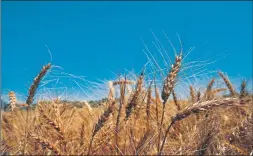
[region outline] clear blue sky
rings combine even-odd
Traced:
[[[211,56],[222,52],[231,54],[221,61],[215,63],[210,66],[210,70],[218,68],[228,73],[229,76],[236,76],[240,75],[247,78],[252,78],[252,2],[137,2],[44,2],[40,2],[2,2],[2,86],[4,90],[9,89],[18,92],[27,92],[27,87],[36,75],[43,65],[50,61],[50,56],[45,46],[47,44],[53,56],[53,64],[63,67],[66,72],[78,75],[85,75],[91,80],[98,78],[110,78],[113,74],[109,71],[118,72],[122,72],[126,69],[134,69],[139,72],[147,60],[145,55],[142,51],[144,47],[140,37],[145,41],[148,46],[152,46],[152,38],[151,28],[158,38],[164,38],[162,30],[164,30],[172,41],[176,45],[178,41],[176,34],[177,31],[187,47],[195,45],[197,50],[191,54],[192,59],[200,57],[207,52],[211,52]],[[169,53],[173,56],[173,52]]]

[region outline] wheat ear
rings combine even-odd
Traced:
[[[90,105],[87,101],[85,101],[83,102],[85,106],[86,106],[89,113],[90,115],[92,113],[92,109]]]
[[[231,97],[232,96],[235,96],[235,91],[232,85],[232,84],[228,78],[229,77],[226,77],[223,73],[219,71],[220,72],[218,72],[221,77],[225,83],[230,92]]]
[[[215,78],[214,78],[208,83],[206,91],[204,95],[204,98],[205,96],[206,100],[210,100],[211,99],[211,95],[210,95],[212,90],[213,84],[214,86]]]
[[[15,93],[12,91],[10,92],[9,92],[8,96],[9,94],[9,103],[10,101],[9,105],[12,111],[13,111],[16,106],[16,103],[17,101]]]
[[[162,155],[161,154],[163,150],[166,139],[169,132],[169,131],[174,124],[178,121],[182,120],[187,117],[193,114],[198,113],[202,111],[206,111],[216,107],[227,106],[240,106],[239,104],[239,100],[236,98],[224,98],[226,99],[211,100],[203,102],[198,102],[194,104],[193,104],[175,115],[175,116],[172,117],[172,120],[165,133],[161,147],[158,153],[158,155]]]
[[[126,107],[126,111],[125,112],[126,114],[125,121],[128,120],[128,119],[130,116],[132,112],[132,108],[133,110],[136,106],[139,99],[139,96],[142,90],[143,83],[144,79],[144,70],[143,70],[140,75],[137,82],[136,89],[135,93],[134,93],[133,97]]]
[[[192,103],[196,102],[196,99],[195,92],[194,88],[190,85],[189,87],[190,91],[191,101]]]
[[[241,84],[240,95],[240,99],[242,99],[248,95],[248,93],[246,89],[247,84],[245,80],[244,81],[243,80]]]
[[[90,152],[94,138],[95,136],[104,125],[107,120],[108,120],[110,115],[113,111],[115,106],[115,101],[113,101],[109,106],[100,117],[98,121],[95,126],[95,128],[92,134],[89,146],[87,155],[91,154],[90,153]]]
[[[199,90],[197,93],[197,100],[196,98],[197,101],[195,102],[199,102],[201,99],[201,92]]]
[[[120,103],[119,107],[116,121],[115,136],[116,147],[118,147],[119,147],[118,142],[119,125],[121,114],[122,106],[124,105],[125,99],[124,101],[125,97],[126,83],[122,84],[120,86],[120,95],[121,93],[120,98]],[[118,148],[116,148],[116,153],[120,152],[118,150]],[[125,81],[127,80],[125,75]]]
[[[173,100],[176,107],[179,112],[181,109],[180,105],[175,92],[173,88],[172,92]]]
[[[58,132],[59,135],[62,140],[64,139],[64,137],[63,133],[60,128],[59,125],[49,118],[49,117],[44,111],[39,104],[38,107],[39,112],[49,125]]]
[[[84,130],[85,124],[83,121],[79,130],[79,134],[80,138],[79,147],[81,148],[83,146],[84,142],[85,128]]]
[[[142,150],[144,145],[145,145],[147,141],[150,137],[150,135],[154,132],[152,130],[148,129],[145,133],[143,137],[141,139],[136,148],[136,155],[138,155],[141,150]]]
[[[56,155],[61,155],[60,152],[61,151],[57,148],[56,147],[55,145],[48,141],[40,137],[33,134],[31,134],[31,137],[37,141],[43,146],[44,146],[50,150]]]
[[[51,68],[51,64],[50,63],[45,66],[43,66],[42,70],[40,72],[35,78],[32,85],[30,87],[28,96],[26,102],[29,105],[31,105],[34,99],[35,94],[40,82],[45,75],[46,75],[47,71]]]
[[[108,82],[109,90],[108,99],[109,101],[113,101],[115,98],[115,90],[113,84],[113,82],[111,81]]]
[[[176,78],[181,66],[182,57],[182,53],[178,56],[176,56],[176,60],[175,60],[174,64],[172,64],[171,70],[167,76],[164,82],[162,93],[163,104],[165,104],[167,101],[170,95],[172,90],[174,87],[175,82]]]

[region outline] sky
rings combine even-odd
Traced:
[[[127,70],[133,70],[139,74],[147,60],[146,54],[143,50],[147,51],[145,44],[149,49],[151,54],[158,58],[159,53],[152,42],[159,39],[160,43],[164,46],[172,60],[174,59],[174,53],[167,39],[167,36],[179,52],[180,47],[179,36],[185,51],[194,46],[196,48],[186,57],[192,61],[202,57],[220,59],[204,68],[208,71],[221,70],[227,73],[230,77],[252,79],[252,2],[248,1],[240,2],[219,2],[215,1],[211,2],[185,2],[181,1],[177,2],[164,1],[156,2],[151,1],[107,2],[93,2],[87,1],[79,2],[75,1],[71,2],[66,1],[58,2],[53,1],[23,2],[11,2],[3,1],[2,6],[2,86],[3,94],[11,90],[26,96],[29,86],[34,78],[40,70],[42,66],[50,62],[54,65],[62,67],[55,70],[59,73],[51,77],[65,77],[65,87],[73,87],[73,83],[80,87],[75,79],[80,79],[72,75],[85,76],[85,80],[97,82],[99,80],[110,79],[120,73],[124,73]],[[162,63],[162,58],[157,60]],[[72,74],[67,76],[66,72]]]

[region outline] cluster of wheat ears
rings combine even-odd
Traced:
[[[98,107],[92,108],[87,102],[83,102],[83,108],[77,108],[70,104],[63,104],[60,99],[49,101],[39,101],[33,107],[34,97],[37,89],[42,79],[51,68],[51,63],[44,66],[31,85],[27,99],[25,104],[17,104],[16,96],[14,92],[9,92],[10,106],[11,110],[2,112],[2,117],[1,152],[6,154],[23,155],[187,155],[203,155],[218,154],[223,155],[227,154],[244,155],[248,155],[252,153],[253,145],[253,123],[252,96],[246,91],[246,82],[242,81],[240,93],[236,91],[227,76],[220,72],[218,73],[228,88],[214,88],[213,85],[216,79],[212,79],[206,88],[205,92],[196,91],[192,86],[188,86],[190,90],[189,99],[179,100],[174,89],[178,74],[181,68],[182,58],[182,52],[177,57],[163,83],[163,87],[160,93],[156,87],[156,83],[155,79],[151,81],[149,87],[145,88],[144,83],[145,71],[141,73],[136,83],[136,88],[129,93],[126,93],[126,86],[133,83],[125,78],[115,82],[109,82],[109,92],[107,101]],[[120,85],[120,98],[115,98],[115,86]],[[225,90],[229,91],[229,95],[217,94]]]

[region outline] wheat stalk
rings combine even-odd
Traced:
[[[171,70],[167,76],[164,82],[162,92],[163,106],[162,110],[162,114],[160,126],[159,135],[159,139],[160,141],[161,132],[164,118],[165,110],[166,103],[174,87],[177,75],[181,67],[182,55],[182,51],[179,56],[176,56],[176,60],[175,60],[174,64],[172,64]]]
[[[123,83],[123,86],[121,83],[120,88],[120,94],[121,92],[120,99],[120,103],[118,111],[117,119],[116,120],[115,137],[116,147],[118,147],[119,147],[118,142],[119,125],[121,115],[121,111],[123,104],[124,106],[125,99],[124,101],[125,95],[126,84],[127,83]],[[118,148],[116,148],[116,153],[120,152],[118,150]],[[125,77],[125,82],[126,82],[127,78],[126,80],[126,75]]]
[[[25,133],[26,139],[24,145],[23,151],[22,154],[24,154],[26,146],[28,135],[27,130],[29,126],[29,119],[28,121],[29,115],[29,109],[31,104],[33,103],[35,94],[38,87],[41,81],[51,67],[51,64],[50,63],[44,66],[43,67],[40,72],[35,78],[32,84],[29,89],[28,94],[28,96],[26,100],[26,104],[28,105],[26,111],[27,112],[26,117],[26,126]]]
[[[227,141],[224,141],[224,144],[228,146],[237,152],[242,155],[249,155],[249,153],[245,150],[247,149],[244,149],[240,147],[239,147],[236,145],[231,144]]]
[[[227,106],[240,106],[239,104],[239,100],[236,98],[223,98],[225,99],[211,100],[203,102],[198,102],[186,108],[172,117],[172,120],[165,133],[165,137],[163,139],[162,145],[158,153],[158,155],[162,155],[161,154],[163,150],[166,139],[170,129],[175,123],[176,122],[182,120],[187,117],[193,114],[194,114],[198,113],[202,111],[206,111],[216,107]]]
[[[155,105],[156,119],[157,129],[159,132],[159,117],[158,102],[160,105],[161,102],[160,97],[156,84],[156,80],[154,77],[155,91],[155,101],[156,107]],[[159,137],[157,144],[157,152],[159,150],[160,142],[160,134],[158,134],[158,139]]]

